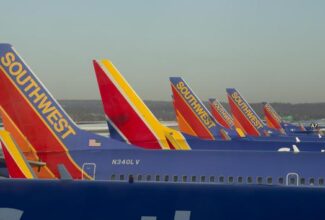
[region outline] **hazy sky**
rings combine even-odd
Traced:
[[[91,60],[95,58],[108,58],[112,61],[142,98],[154,100],[170,100],[169,76],[182,76],[202,99],[214,97],[225,101],[225,87],[236,87],[249,101],[310,102],[325,102],[325,0],[236,0],[160,0],[113,1],[103,0],[71,1],[66,0],[44,1],[1,1],[0,25],[1,29],[0,42],[12,43],[57,99],[100,99]]]

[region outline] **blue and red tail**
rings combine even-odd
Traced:
[[[246,134],[254,136],[269,136],[271,131],[271,129],[266,126],[262,120],[252,108],[248,103],[240,94],[236,89],[232,88],[228,88],[227,91],[226,89],[229,103],[235,124],[236,127],[237,125],[246,132]]]
[[[279,131],[279,132],[283,134],[290,133],[300,132],[301,133],[308,133],[303,125],[297,126],[293,124],[284,122],[281,117],[269,103],[264,103],[263,109],[266,121],[268,126]]]
[[[181,131],[190,135],[195,135],[203,139],[209,140],[222,139],[229,140],[229,137],[225,131],[225,128],[216,121],[199,98],[197,97],[185,81],[180,77],[170,77],[171,87],[173,95],[173,102],[176,114],[179,124]]]
[[[226,128],[231,129],[235,129],[234,124],[234,122],[231,116],[227,111],[222,105],[222,104],[215,99],[209,99],[209,103],[211,111],[212,114],[217,121],[218,122],[223,126]]]
[[[108,60],[95,60],[93,62],[104,109],[108,121],[110,132],[113,136],[135,145],[145,148],[154,149],[181,149],[183,150],[190,149],[185,139],[182,134],[165,126],[163,126],[137,94],[113,64]]]
[[[12,46],[8,44],[0,44],[0,104],[3,109],[22,134],[26,137],[28,141],[40,160],[46,163],[51,172],[57,177],[59,177],[58,165],[64,166],[74,179],[86,178],[92,179],[82,168],[82,163],[86,158],[80,156],[80,155],[72,157],[72,153],[75,152],[101,146],[104,137],[80,130],[65,112],[40,81]]]
[[[269,103],[264,103],[263,109],[265,117],[266,122],[269,127],[274,129],[278,130],[283,133],[284,131],[282,125],[282,120],[281,116],[277,113]]]

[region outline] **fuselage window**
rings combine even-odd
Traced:
[[[206,178],[205,176],[201,176],[201,182],[205,182]]]
[[[283,177],[279,177],[278,180],[279,185],[280,184],[284,184],[284,178]]]
[[[247,183],[250,184],[253,182],[253,178],[251,177],[247,177]]]
[[[187,176],[183,176],[182,179],[183,182],[187,182]]]
[[[124,180],[124,175],[120,175],[120,180]]]
[[[196,176],[192,176],[191,179],[192,182],[196,182]]]
[[[214,176],[210,176],[209,182],[210,181],[211,182],[215,182],[215,177]]]
[[[160,180],[160,176],[158,175],[156,175],[156,181],[159,182]]]
[[[291,177],[290,180],[290,185],[295,185],[296,183],[296,178]]]
[[[164,181],[167,182],[169,181],[169,176],[166,175],[164,178]]]
[[[305,178],[301,178],[300,181],[300,183],[301,185],[305,185]]]
[[[224,177],[222,176],[219,177],[219,182],[222,183],[224,182]]]
[[[146,181],[151,181],[151,175],[147,175],[146,177]]]
[[[319,185],[324,185],[324,179],[323,178],[319,178]]]
[[[257,177],[257,184],[262,184],[263,182],[263,178],[261,177]]]
[[[135,179],[133,175],[131,173],[128,177],[128,181],[130,182],[134,182]]]
[[[273,177],[268,177],[267,180],[267,184],[270,184],[271,185],[273,181],[272,178]]]
[[[142,181],[142,175],[138,175],[137,178],[138,176],[138,181]]]
[[[316,184],[315,183],[315,179],[314,178],[310,178],[309,180],[309,184],[312,185]]]
[[[237,180],[238,183],[243,183],[243,177],[238,177]]]
[[[228,183],[233,183],[234,182],[234,178],[232,177],[228,177]]]
[[[116,180],[116,176],[117,175],[113,174],[112,173],[111,180]]]

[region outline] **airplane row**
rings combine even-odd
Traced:
[[[0,111],[5,131],[0,132],[1,143],[10,177],[15,178],[39,178],[54,179],[68,176],[74,179],[127,181],[133,178],[137,181],[158,182],[175,182],[179,183],[190,182],[201,183],[246,184],[293,185],[324,186],[325,172],[321,169],[325,164],[323,152],[325,148],[325,139],[314,129],[301,127],[284,123],[269,105],[265,106],[267,126],[235,89],[227,89],[229,102],[232,112],[232,118],[214,99],[211,114],[182,78],[178,77],[170,77],[175,110],[180,131],[175,130],[162,125],[140,98],[113,64],[108,60],[94,60],[93,64],[109,129],[110,136],[105,137],[80,129],[53,97],[14,48],[9,44],[0,44]],[[218,120],[222,116],[225,122]]]

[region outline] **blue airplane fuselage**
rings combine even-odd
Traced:
[[[213,219],[224,220],[251,219],[256,220],[293,219],[297,220],[314,219],[322,219],[325,214],[323,206],[325,199],[325,188],[257,186],[256,185],[244,186],[233,185],[189,184],[135,183],[113,183],[102,181],[60,181],[0,180],[0,219],[13,220],[55,220],[59,219],[63,220],[74,219],[82,220],[97,219],[142,220],[209,220]]]

